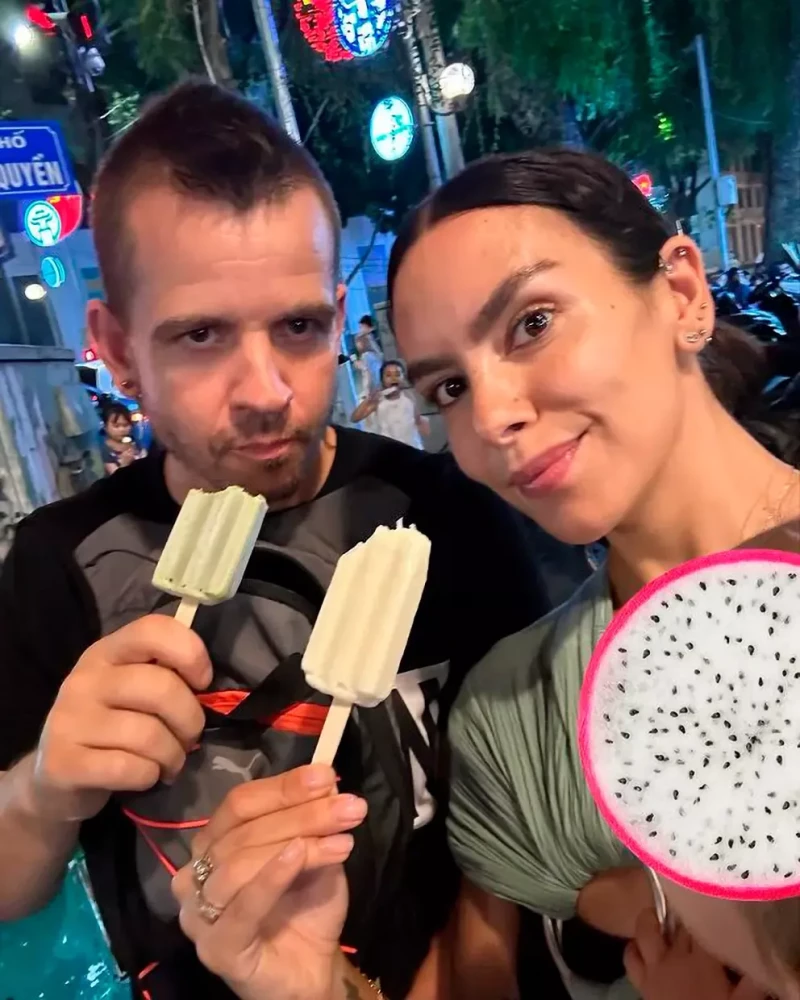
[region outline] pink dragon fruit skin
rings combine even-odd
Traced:
[[[585,674],[578,711],[579,749],[586,780],[600,812],[617,837],[649,868],[678,884],[707,895],[736,900],[775,900],[800,894],[800,554],[758,549],[742,549],[689,561],[652,582],[619,611],[597,645]]]

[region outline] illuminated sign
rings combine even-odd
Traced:
[[[332,0],[335,26],[343,47],[357,57],[367,57],[373,55],[386,44],[394,24],[396,5],[396,0]]]
[[[374,108],[370,123],[370,139],[375,152],[385,161],[397,161],[407,154],[413,142],[415,127],[413,116],[410,108],[406,101],[399,97],[393,96],[383,100]]]
[[[23,218],[23,229],[28,238],[34,245],[42,247],[50,247],[55,245],[61,238],[62,227],[61,218],[55,207],[47,201],[34,201],[26,207]]]
[[[66,280],[66,270],[64,265],[60,258],[54,255],[42,257],[40,268],[40,274],[43,281],[47,286],[54,289],[62,286]]]

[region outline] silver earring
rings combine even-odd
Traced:
[[[663,273],[667,275],[672,274],[674,269],[672,264],[660,257],[658,267]]]

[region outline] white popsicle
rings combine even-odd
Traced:
[[[153,586],[183,599],[174,617],[191,627],[199,604],[212,605],[230,599],[238,590],[268,507],[264,498],[252,496],[240,487],[232,486],[223,491],[211,493],[191,489],[185,500],[161,555],[153,577]]]
[[[429,539],[413,527],[391,529],[381,525],[367,542],[360,543],[340,558],[305,652],[302,663],[307,682],[317,690],[332,696],[333,700],[313,758],[314,763],[332,763],[353,704],[371,708],[386,698],[392,690],[426,582],[431,546]]]

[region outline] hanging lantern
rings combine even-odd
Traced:
[[[294,0],[294,10],[301,31],[308,44],[327,61],[334,62],[353,59],[353,55],[341,43],[336,28],[332,6],[332,0]]]
[[[396,18],[397,0],[332,0],[334,21],[341,43],[355,57],[362,58],[374,55],[387,43]]]

